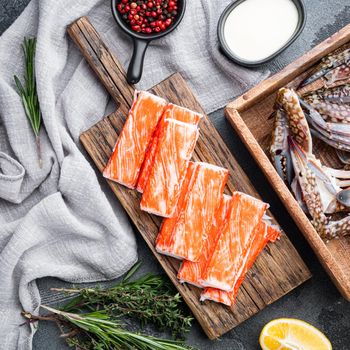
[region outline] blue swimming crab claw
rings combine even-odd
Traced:
[[[349,205],[349,197],[344,197],[350,194],[339,188],[336,183],[335,178],[328,173],[328,168],[323,168],[320,162],[312,155],[306,154],[292,137],[288,137],[292,160],[297,180],[299,184],[304,202],[311,217],[313,225],[322,238],[329,239],[339,236],[350,234],[350,215],[338,221],[332,222],[326,215],[326,213],[333,213],[339,210],[338,194],[343,196],[343,200],[340,205]]]
[[[270,148],[270,155],[273,163],[278,173],[283,180],[285,182],[290,186],[294,177],[294,173],[290,154],[289,149],[288,139],[289,133],[289,129],[287,117],[285,112],[280,109],[276,109],[275,115],[274,130],[272,136],[272,140]]]
[[[305,114],[300,104],[299,97],[294,90],[285,88],[281,88],[278,92],[277,96],[276,105],[279,105],[281,109],[285,111],[287,118],[289,128],[289,132],[291,136],[306,153],[312,153],[313,144],[310,130]]]

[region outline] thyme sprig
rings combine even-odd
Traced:
[[[171,330],[174,337],[180,337],[190,330],[191,324],[193,318],[185,314],[182,305],[183,302],[181,296],[175,292],[173,287],[170,282],[160,275],[148,274],[133,281],[130,280],[140,265],[136,265],[127,275],[122,282],[110,288],[104,289],[99,287],[93,288],[71,289],[51,289],[57,291],[62,291],[68,294],[72,294],[79,293],[62,309],[65,311],[80,311],[87,308],[89,311],[102,309],[106,311],[109,316],[128,316],[136,318],[140,321],[142,325],[151,323],[157,326],[161,330]]]
[[[36,42],[36,38],[25,38],[22,45],[25,61],[25,66],[24,83],[22,84],[19,78],[15,75],[14,78],[18,93],[20,95],[25,112],[27,117],[30,122],[32,128],[35,135],[38,155],[38,159],[40,167],[42,167],[41,146],[39,132],[40,134],[41,122],[42,120],[39,102],[37,93],[35,73],[35,58]]]
[[[90,313],[83,314],[71,313],[54,309],[46,306],[41,306],[52,313],[50,315],[37,317],[28,313],[21,313],[31,322],[38,320],[44,320],[53,321],[57,323],[67,322],[74,329],[69,333],[63,334],[63,337],[67,338],[67,342],[70,346],[74,346],[78,350],[111,350],[109,349],[118,350],[185,350],[194,349],[178,341],[164,339],[132,332],[124,329],[117,320],[112,319],[105,311],[97,311]],[[78,329],[80,333],[75,330]]]

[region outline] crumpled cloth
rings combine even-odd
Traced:
[[[34,327],[24,324],[20,311],[39,313],[40,297],[35,280],[47,276],[57,277],[70,282],[90,282],[116,278],[128,270],[137,260],[135,239],[129,222],[124,211],[101,177],[96,174],[78,140],[80,134],[99,120],[113,108],[107,93],[66,33],[66,26],[81,16],[87,15],[123,64],[127,65],[131,55],[131,40],[118,29],[110,13],[109,1],[93,0],[32,0],[22,14],[0,38],[0,331],[0,349],[31,349]],[[190,84],[207,112],[218,108],[266,76],[266,72],[246,69],[233,64],[219,52],[216,34],[216,26],[219,14],[230,1],[189,0],[184,20],[172,34],[152,43],[147,52],[144,75],[138,87],[147,89],[178,70]],[[37,36],[36,65],[37,86],[43,121],[43,126],[40,134],[44,167],[39,168],[35,138],[14,85],[13,75],[24,76],[24,61],[21,46],[24,37]]]

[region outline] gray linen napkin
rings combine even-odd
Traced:
[[[108,100],[108,96],[78,51],[66,37],[66,25],[95,8],[99,19],[103,13],[108,14],[108,9],[97,0],[67,1],[32,1],[17,21],[0,37],[0,344],[0,349],[31,349],[34,326],[22,325],[24,320],[20,314],[22,309],[35,313],[39,312],[40,298],[35,279],[47,276],[54,276],[70,282],[90,282],[116,278],[128,270],[137,259],[135,239],[129,222],[125,213],[116,199],[109,201],[104,193],[110,193],[107,187],[103,190],[93,169],[82,153],[78,141],[79,134],[98,120],[104,115]],[[41,132],[43,160],[43,169],[39,168],[34,137],[13,84],[13,74],[23,76],[23,59],[21,44],[25,35],[38,37],[36,62],[38,89],[45,128]]]
[[[20,314],[21,309],[35,313],[39,312],[40,298],[35,279],[47,276],[54,276],[70,282],[89,282],[115,278],[125,272],[136,260],[136,248],[133,233],[123,210],[101,177],[96,174],[83,153],[78,138],[80,133],[98,121],[106,112],[109,97],[75,46],[66,36],[66,26],[79,17],[87,15],[125,66],[129,60],[131,53],[131,40],[118,30],[109,12],[109,1],[90,0],[76,1],[33,0],[18,19],[0,38],[0,340],[0,349],[30,349],[34,326],[21,325],[24,321]],[[139,88],[148,88],[175,72],[179,70],[191,85],[207,112],[218,108],[265,76],[266,72],[251,71],[234,65],[218,52],[216,25],[220,12],[230,1],[211,1],[189,0],[184,21],[172,35],[152,43],[147,53],[144,76]],[[44,127],[41,133],[43,160],[43,168],[39,169],[34,137],[13,84],[13,75],[23,76],[23,59],[21,44],[24,36],[37,36],[36,74]]]

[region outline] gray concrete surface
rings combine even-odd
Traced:
[[[209,115],[216,127],[255,185],[265,201],[270,203],[273,211],[313,274],[313,278],[289,294],[239,326],[216,341],[209,341],[196,322],[188,336],[188,342],[202,350],[252,350],[259,349],[258,342],[259,333],[264,324],[273,318],[282,317],[295,317],[308,321],[325,332],[331,341],[335,350],[345,350],[350,349],[350,304],[343,299],[326,274],[307,243],[287,213],[262,174],[224,117],[223,111],[221,110]],[[349,0],[304,0],[307,8],[308,19],[306,27],[300,38],[288,49],[275,60],[265,65],[274,73],[315,45],[345,25],[350,22],[350,5]],[[33,350],[46,350],[67,349],[64,341],[58,338],[58,332],[54,325],[41,323],[34,339]],[[29,0],[0,0],[0,34],[11,24],[24,8]],[[48,288],[68,285],[63,282],[55,279],[46,278],[37,282],[41,291],[43,304],[56,305],[59,301]],[[147,271],[161,272],[160,267],[136,231],[138,238],[138,246],[140,259],[144,262],[140,274]]]

